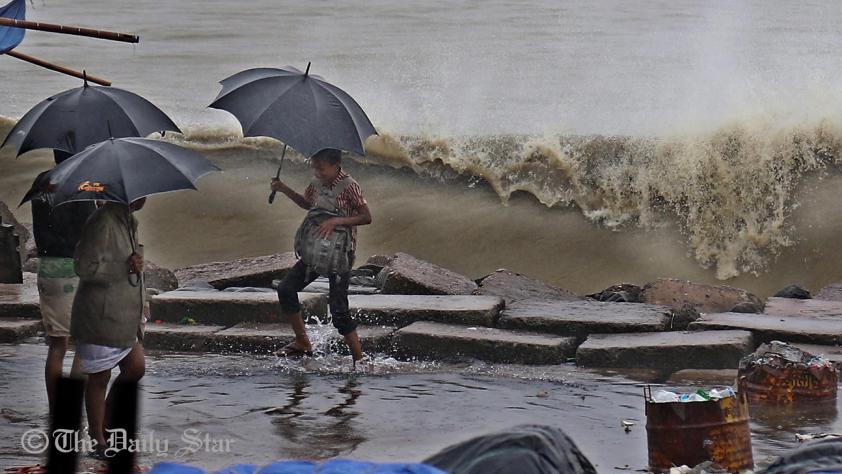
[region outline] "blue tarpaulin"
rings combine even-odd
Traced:
[[[19,45],[24,38],[26,29],[19,28],[0,26],[0,54],[6,53]],[[25,0],[12,0],[10,3],[0,8],[0,17],[3,17],[18,20],[25,20],[25,15],[26,7]]]
[[[321,463],[315,463],[307,461],[286,461],[278,462],[261,467],[253,465],[233,465],[221,470],[212,472],[215,474],[447,474],[434,467],[422,464],[400,463],[388,463],[382,464],[339,459]],[[171,463],[159,463],[153,467],[149,474],[207,474],[202,469]]]

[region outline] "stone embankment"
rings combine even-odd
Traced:
[[[842,284],[833,284],[816,292],[816,298],[801,299],[811,293],[789,289],[784,293],[798,296],[769,298],[766,302],[741,289],[664,278],[640,287],[624,283],[585,297],[506,269],[475,280],[401,252],[393,256],[374,256],[353,272],[349,307],[360,323],[359,333],[366,351],[388,353],[399,357],[433,359],[470,358],[496,363],[555,364],[571,361],[585,367],[683,369],[736,369],[740,358],[754,351],[759,344],[773,340],[791,342],[831,358],[842,359]],[[293,340],[292,329],[279,311],[275,287],[296,260],[288,253],[168,270],[155,266],[146,279],[150,284],[150,316],[143,344],[152,350],[270,353]],[[0,343],[13,343],[39,334],[41,327],[35,274],[25,273],[23,284],[0,284]],[[328,281],[319,278],[299,294],[307,324],[328,324]],[[330,351],[345,351],[340,335],[334,334],[328,345]]]

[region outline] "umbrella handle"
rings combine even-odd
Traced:
[[[285,154],[287,147],[287,145],[285,144],[282,152],[282,156],[278,170],[276,174],[275,179],[279,179],[283,165]],[[273,190],[270,194],[268,201],[270,205],[271,204],[275,201],[276,191]]]

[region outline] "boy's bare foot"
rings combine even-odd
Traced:
[[[353,366],[353,370],[364,369],[371,366],[374,361],[366,355],[364,355],[358,359],[352,359]]]
[[[313,353],[311,349],[299,346],[296,342],[292,342],[283,347],[274,353],[275,356],[280,357],[295,358],[299,358],[305,356],[313,357]]]

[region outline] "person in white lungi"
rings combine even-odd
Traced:
[[[144,352],[141,343],[143,336],[145,289],[142,275],[144,263],[140,247],[137,242],[137,222],[132,213],[142,208],[145,198],[128,205],[108,201],[88,219],[76,249],[74,260],[76,274],[80,277],[80,283],[74,299],[71,322],[71,333],[76,342],[82,372],[89,375],[85,396],[90,435],[96,442],[95,458],[101,456],[107,447],[105,435],[106,421],[106,392],[113,368],[119,366],[120,370],[118,380],[132,382],[140,380],[145,372]]]

